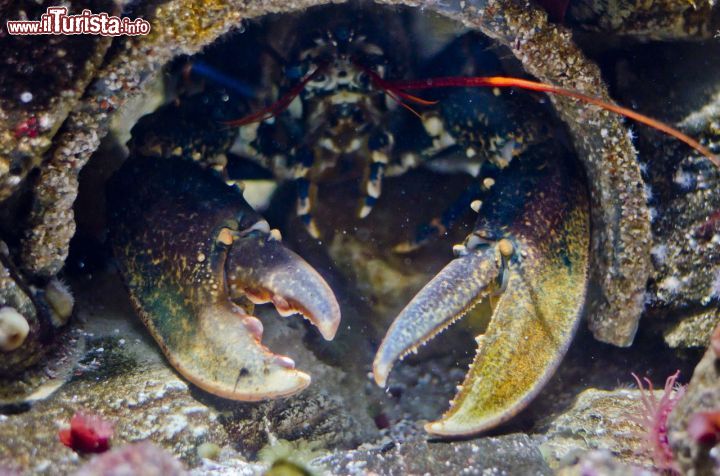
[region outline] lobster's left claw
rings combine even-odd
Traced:
[[[500,272],[495,248],[487,248],[452,261],[425,286],[403,310],[390,327],[376,355],[373,366],[373,372],[376,383],[380,386],[385,386],[393,364],[415,350],[447,327],[492,293],[495,281]]]
[[[588,203],[585,190],[580,179],[559,164],[551,167],[541,161],[529,161],[510,169],[510,178],[498,180],[494,195],[483,206],[475,231],[458,250],[461,256],[452,261],[416,295],[396,319],[382,342],[374,363],[374,374],[378,385],[384,385],[394,362],[434,336],[482,300],[498,294],[491,321],[484,335],[477,337],[479,349],[466,377],[448,412],[439,420],[425,425],[429,433],[447,436],[470,435],[489,429],[511,418],[529,403],[552,375],[565,353],[577,327],[585,296],[589,243]]]

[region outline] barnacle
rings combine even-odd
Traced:
[[[13,308],[9,307],[2,307],[0,310],[0,351],[7,352],[12,351],[20,347],[24,342],[30,330],[27,320]]]
[[[57,327],[65,325],[72,314],[74,303],[74,298],[67,284],[57,278],[53,278],[47,285],[44,290],[45,298],[52,309],[53,324]]]

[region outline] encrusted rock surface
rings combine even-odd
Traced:
[[[720,443],[715,444],[715,446],[704,444],[693,439],[688,433],[688,423],[693,414],[700,412],[720,412],[720,360],[712,349],[708,349],[703,358],[696,368],[684,396],[671,414],[669,420],[669,440],[683,474],[691,476],[720,474]]]
[[[10,260],[7,247],[4,242],[0,241],[0,308],[8,306],[13,309],[25,318],[30,328],[29,333],[22,346],[10,352],[0,352],[0,376],[6,376],[12,374],[16,374],[37,362],[43,354],[41,339],[41,325],[33,302],[29,294],[29,288],[25,285],[24,290],[22,281],[17,273],[12,272]]]
[[[306,392],[288,399],[252,404],[223,401],[188,385],[165,363],[155,345],[135,317],[114,273],[99,273],[83,284],[76,282],[81,321],[86,322],[87,353],[78,366],[73,379],[47,400],[35,403],[27,412],[0,416],[0,459],[13,462],[15,469],[38,474],[71,474],[92,457],[79,455],[59,442],[57,433],[79,409],[101,415],[115,424],[114,448],[146,439],[174,453],[193,474],[264,474],[273,460],[264,449],[287,439],[300,448],[317,448],[312,465],[331,474],[414,474],[446,472],[476,474],[522,470],[524,474],[551,474],[533,438],[518,434],[451,444],[428,441],[420,422],[441,412],[463,372],[459,367],[448,379],[447,369],[454,365],[450,357],[399,368],[388,402],[380,404],[383,393],[358,369],[351,374],[321,362],[304,347],[302,326],[268,313],[265,340],[272,349],[282,342],[299,367],[310,371],[315,382]],[[200,458],[199,453],[206,442],[219,446],[220,451],[214,460]],[[357,348],[341,351],[357,355]]]
[[[470,475],[495,474],[550,475],[553,471],[545,464],[535,441],[526,435],[514,434],[455,443],[451,445],[443,442],[428,441],[426,436],[411,427],[406,435],[391,434],[381,444],[367,445],[358,449],[320,459],[318,463],[324,465],[331,474],[363,475],[368,474],[386,475],[405,474],[466,474]]]
[[[657,236],[657,243],[653,249],[653,256],[656,270],[648,294],[648,300],[652,307],[651,313],[665,315],[677,323],[665,332],[665,341],[672,346],[706,346],[711,332],[720,321],[720,314],[716,304],[720,298],[720,217],[720,173],[716,167],[703,159],[692,158],[681,161],[673,177],[681,191],[675,200],[658,206],[658,217],[654,226]]]
[[[239,403],[216,398],[188,385],[167,364],[131,309],[117,276],[110,273],[92,277],[92,285],[79,294],[80,320],[86,322],[87,352],[76,368],[74,377],[50,398],[36,403],[27,411],[17,414],[0,415],[0,460],[13,462],[19,469],[36,474],[69,474],[87,459],[59,443],[58,432],[78,410],[99,414],[115,424],[114,447],[141,440],[149,440],[170,451],[191,468],[202,463],[197,451],[203,443],[215,443],[231,458],[247,461],[256,457],[258,450],[278,439],[313,442],[324,448],[352,448],[373,437],[376,427],[362,402],[363,396],[355,390],[359,384],[349,384],[348,379],[365,378],[362,374],[347,375],[342,370],[323,364],[303,345],[303,328],[274,316],[266,316],[272,325],[266,326],[265,342],[271,347],[285,343],[284,350],[313,375],[316,383],[305,392],[292,398],[259,403]]]
[[[616,459],[652,470],[652,463],[643,447],[643,427],[630,419],[641,411],[640,391],[635,389],[622,389],[610,391],[590,389],[578,395],[573,407],[552,422],[546,434],[546,439],[542,444],[541,449],[552,467],[556,469],[574,463],[576,458],[591,450],[604,450],[610,452]],[[659,398],[662,392],[656,390],[656,394]]]
[[[645,39],[662,40],[685,39],[705,39],[712,38],[720,26],[720,4],[713,0],[654,0],[639,2],[624,0],[615,1],[609,0],[579,0],[570,4],[568,10],[568,19],[573,25],[583,29],[621,35],[636,36]]]
[[[96,72],[110,43],[110,38],[86,35],[46,35],[12,36],[7,33],[4,21],[0,27],[0,48],[3,52],[0,64],[3,73],[0,77],[0,203],[16,190],[29,171],[41,163],[43,155],[51,145],[51,140],[77,102]],[[37,20],[47,7],[57,3],[42,2],[6,2],[0,8],[3,20]],[[68,12],[75,15],[86,8],[94,12],[118,13],[116,4],[108,0],[83,0],[72,2]]]
[[[645,193],[652,212],[653,247],[651,251],[653,268],[646,296],[647,316],[663,327],[666,342],[672,346],[706,346],[710,332],[720,320],[717,309],[720,293],[720,171],[707,158],[698,156],[682,144],[646,127],[636,127],[637,141],[645,179]],[[707,60],[720,54],[720,42],[712,41],[700,44],[636,45],[621,53],[606,67],[617,74],[611,83],[624,103],[631,104],[653,116],[677,126],[717,152],[720,146],[720,63]],[[658,101],[653,91],[662,91],[668,101]],[[671,73],[676,70],[684,73],[677,75]],[[655,88],[645,87],[650,81]]]
[[[653,299],[665,305],[678,308],[696,306],[706,306],[720,298],[720,221],[717,213],[720,208],[720,170],[704,158],[688,158],[679,164],[674,175],[674,180],[680,190],[677,198],[658,207],[658,215],[655,225],[658,241],[652,252],[657,270],[654,283],[650,292],[654,294]]]
[[[14,412],[27,409],[33,402],[47,398],[71,378],[77,364],[85,352],[83,333],[78,329],[72,328],[60,331],[52,344],[46,344],[44,349],[39,354],[40,358],[33,356],[31,361],[34,365],[19,374],[13,373],[23,368],[23,363],[17,364],[13,367],[11,375],[0,377],[0,412]]]
[[[604,450],[594,450],[580,454],[577,458],[575,463],[571,465],[563,467],[556,471],[556,476],[586,476],[591,475],[614,476],[653,476],[656,472],[641,467],[625,464],[617,460],[610,451]]]
[[[358,476],[367,475],[389,476],[403,474],[413,475],[428,474],[453,474],[476,475],[498,474],[549,475],[554,473],[543,460],[535,439],[524,434],[513,434],[476,440],[455,442],[451,445],[440,441],[429,441],[421,429],[411,425],[405,425],[387,433],[381,438],[350,451],[335,451],[306,461],[304,467],[318,474]],[[190,472],[194,475],[221,475],[240,474],[251,476],[266,474],[294,474],[298,473],[266,473],[273,459],[252,464],[224,454],[222,464],[207,460]]]
[[[707,346],[713,331],[720,322],[720,310],[715,308],[701,310],[696,312],[683,313],[681,320],[664,333],[664,339],[667,344],[672,347],[698,347],[702,348]]]

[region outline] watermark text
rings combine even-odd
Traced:
[[[145,35],[149,33],[151,28],[150,23],[143,18],[132,19],[125,17],[112,16],[104,12],[96,14],[87,9],[76,15],[68,15],[67,7],[56,6],[48,7],[46,13],[42,14],[40,20],[10,20],[6,22],[8,34],[15,35],[79,35],[83,34],[107,36],[117,36],[126,35],[130,36]]]

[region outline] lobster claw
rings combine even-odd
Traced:
[[[306,262],[270,234],[254,230],[242,236],[232,236],[226,227],[219,231],[219,243],[232,241],[225,252],[218,253],[218,261],[214,268],[219,280],[224,281],[228,294],[221,293],[214,299],[210,293],[195,306],[198,326],[182,345],[176,345],[166,353],[173,364],[187,379],[209,392],[229,399],[250,401],[291,395],[307,387],[311,380],[310,376],[296,369],[290,357],[276,354],[262,344],[263,326],[259,319],[246,313],[242,307],[230,301],[245,296],[255,303],[272,302],[283,317],[298,312],[316,326],[326,340],[332,340],[340,321],[340,309],[334,294],[320,275]]]
[[[215,174],[183,160],[130,157],[112,180],[109,187],[110,236],[115,257],[135,308],[168,360],[183,377],[210,393],[233,400],[254,401],[291,395],[310,384],[310,376],[296,369],[292,358],[274,353],[262,344],[263,324],[251,314],[254,302],[272,301],[281,314],[300,313],[318,327],[325,339],[332,339],[340,322],[340,310],[336,298],[323,278],[304,260],[283,246],[279,234],[248,205],[236,188],[228,186]]]
[[[194,332],[184,338],[159,329],[151,334],[160,345],[169,361],[183,377],[209,393],[233,400],[254,401],[291,395],[307,387],[311,380],[310,376],[294,368],[294,362],[290,358],[275,354],[261,344],[262,326],[257,318],[246,314],[227,300],[219,300],[199,308],[195,317]]]
[[[490,297],[500,270],[495,254],[495,248],[486,248],[453,260],[424,287],[401,312],[391,326],[381,344],[373,363],[373,373],[376,383],[380,386],[385,386],[394,362],[400,360],[449,326],[482,300]]]
[[[468,435],[487,430],[513,417],[534,398],[554,372],[568,348],[577,327],[585,296],[589,245],[589,224],[586,192],[580,181],[561,167],[554,172],[544,171],[530,161],[511,172],[512,179],[498,181],[494,196],[483,205],[475,230],[458,249],[460,256],[453,260],[419,292],[394,321],[376,355],[373,369],[376,382],[384,387],[394,362],[417,348],[467,312],[476,304],[491,297],[492,317],[485,333],[477,338],[479,348],[462,385],[448,410],[441,419],[427,424],[425,428],[429,433],[446,436]],[[525,181],[517,181],[518,176],[526,177]]]
[[[231,297],[236,298],[240,295],[246,296],[255,304],[272,302],[280,316],[287,316],[298,313],[315,325],[326,340],[332,340],[340,323],[340,311],[338,303],[331,289],[318,272],[294,252],[283,246],[279,239],[263,233],[253,233],[233,242],[226,265],[227,281]]]

